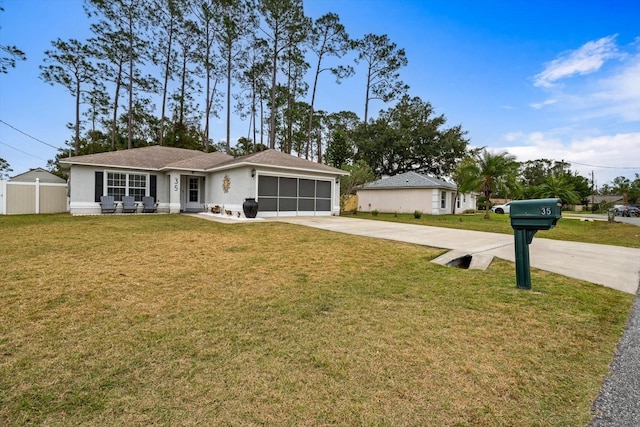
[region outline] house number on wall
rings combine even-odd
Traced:
[[[176,178],[174,178],[174,183],[173,190],[175,191],[179,191],[179,180],[176,176]]]

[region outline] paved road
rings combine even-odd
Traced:
[[[530,263],[532,267],[606,286],[634,295],[637,291],[640,280],[640,249],[543,239],[544,231],[539,231],[530,246]],[[512,235],[453,229],[343,217],[281,217],[276,220],[337,232],[406,242],[428,246],[453,250],[471,255],[492,256],[515,262],[514,238]]]

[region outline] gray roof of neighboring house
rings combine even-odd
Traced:
[[[364,184],[361,188],[366,190],[375,189],[396,189],[419,188],[438,188],[455,190],[456,186],[453,184],[437,178],[411,171],[372,182]]]
[[[268,166],[296,170],[310,170],[327,173],[347,175],[348,173],[336,168],[297,157],[272,149],[262,151],[236,158],[221,152],[205,153],[201,151],[161,146],[148,146],[137,148],[92,154],[61,159],[60,163],[64,165],[83,165],[109,167],[122,167],[157,170],[164,169],[168,170],[173,169],[208,171],[219,169],[229,169],[242,166]]]
[[[9,180],[15,182],[35,182],[36,178],[39,179],[39,182],[48,183],[66,183],[66,180],[57,176],[46,170],[41,168],[35,168],[25,172],[17,175],[10,178]]]

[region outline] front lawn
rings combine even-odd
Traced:
[[[0,425],[280,425],[581,426],[589,422],[591,405],[606,374],[634,296],[542,271],[532,271],[536,292],[516,290],[514,265],[497,259],[487,271],[447,268],[428,262],[443,251],[420,246],[354,236],[274,222],[222,224],[182,215],[98,216],[0,216]]]

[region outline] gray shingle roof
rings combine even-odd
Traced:
[[[296,170],[309,170],[327,173],[347,175],[348,173],[336,168],[297,157],[272,149],[267,150],[236,158],[221,152],[205,153],[201,151],[161,146],[148,146],[137,148],[92,154],[61,159],[60,163],[64,165],[76,164],[109,167],[123,167],[158,170],[163,169],[184,169],[189,170],[212,171],[218,169],[226,169],[245,165],[268,166]]]
[[[300,170],[313,170],[321,172],[337,174],[348,175],[348,173],[340,169],[301,158],[282,152],[272,149],[266,150],[239,157],[223,164],[217,165],[216,168],[228,167],[238,165],[247,165],[270,166],[289,169]]]
[[[213,152],[190,158],[169,164],[165,167],[168,169],[177,169],[200,170],[206,170],[227,162],[233,160],[233,156],[220,152]]]
[[[456,186],[453,184],[437,178],[411,171],[365,184],[360,188],[365,189],[395,189],[418,188],[439,188],[456,190]]]
[[[160,146],[149,146],[145,147],[92,154],[61,159],[60,163],[65,164],[98,165],[103,166],[126,167],[149,169],[160,169],[170,164],[205,155],[202,151]]]

